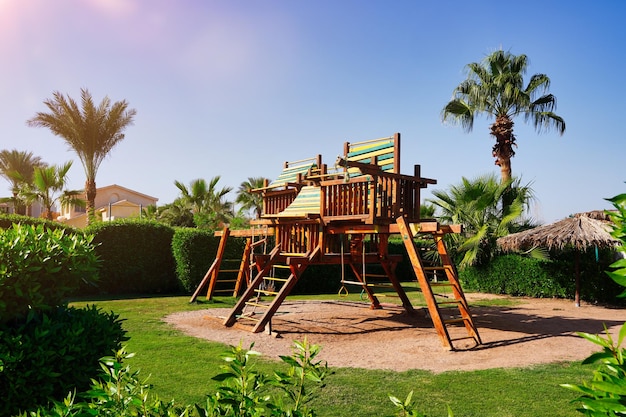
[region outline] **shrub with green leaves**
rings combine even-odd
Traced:
[[[623,254],[623,258],[615,262],[611,265],[612,271],[606,272],[615,282],[624,287],[626,287],[626,192],[609,199],[613,204],[615,208],[615,212],[608,212],[614,224],[614,228],[611,232],[612,236],[620,240],[623,244],[617,249]],[[619,296],[626,298],[626,290]]]
[[[568,293],[567,281],[568,277],[563,274],[554,262],[535,259],[515,254],[509,254],[495,257],[487,266],[471,267],[458,271],[461,281],[465,289],[470,290],[496,294],[506,294],[516,296],[545,297],[566,297]]]
[[[89,226],[86,231],[94,236],[94,241],[97,245],[96,251],[102,263],[98,285],[100,292],[112,294],[146,294],[169,293],[179,290],[175,275],[175,267],[171,246],[174,229],[166,225],[153,221],[124,219],[111,222],[100,222]]]
[[[0,229],[6,229],[11,228],[14,224],[29,225],[44,225],[48,229],[62,229],[74,233],[81,233],[80,229],[77,229],[71,226],[55,221],[51,221],[46,219],[14,214],[6,214],[0,213]]]
[[[60,307],[44,312],[31,311],[25,321],[0,324],[0,392],[2,396],[0,403],[0,416],[16,415],[19,411],[31,410],[46,404],[51,400],[59,400],[65,397],[68,392],[76,390],[81,391],[88,389],[92,378],[97,376],[100,358],[120,348],[122,342],[128,340],[118,315],[101,311],[93,305],[83,309]]]
[[[76,394],[70,391],[63,401],[53,401],[51,406],[40,407],[36,410],[22,413],[21,417],[109,416],[114,417],[140,416],[149,417],[171,416],[186,417],[262,417],[266,416],[285,417],[314,417],[316,413],[305,406],[322,386],[328,371],[326,364],[315,359],[321,348],[316,345],[309,345],[306,341],[294,343],[294,354],[280,358],[290,366],[286,373],[277,373],[272,377],[256,372],[252,359],[259,354],[251,349],[244,349],[240,346],[234,347],[224,357],[226,364],[222,366],[223,372],[212,378],[222,383],[217,392],[208,395],[205,404],[180,406],[171,401],[164,402],[150,392],[151,387],[145,379],[141,379],[138,371],[133,371],[123,362],[132,356],[123,348],[116,351],[115,356],[102,357],[99,377],[93,380],[90,390]],[[284,399],[276,396],[276,388],[284,393]]]
[[[29,310],[41,310],[61,305],[63,299],[77,289],[81,281],[93,282],[97,279],[98,262],[91,236],[80,233],[70,233],[62,229],[50,230],[41,225],[25,225],[13,224],[10,228],[0,231],[0,322],[18,319],[28,314]]]
[[[600,367],[594,371],[592,380],[581,384],[562,384],[563,387],[576,391],[581,395],[575,400],[580,406],[577,410],[584,415],[597,417],[604,416],[626,416],[626,348],[624,344],[626,337],[626,322],[619,331],[617,341],[614,341],[610,333],[606,330],[606,337],[585,333],[578,334],[593,343],[600,346],[602,350],[589,356],[583,363],[599,363]],[[626,254],[626,194],[621,194],[608,200],[612,202],[617,211],[608,213],[614,224],[614,228],[611,234],[622,242],[618,250]],[[622,258],[611,265],[612,271],[607,271],[608,275],[619,285],[626,287],[626,259]],[[620,294],[621,298],[626,298],[626,290]]]
[[[192,228],[178,228],[175,233],[172,240],[172,249],[176,264],[176,274],[180,285],[186,292],[193,292],[201,282],[207,271],[215,259],[220,239],[210,231]],[[231,269],[237,269],[240,265],[246,242],[246,238],[229,237],[226,245],[225,252],[222,263],[222,268]],[[234,265],[225,265],[229,262],[234,262]]]

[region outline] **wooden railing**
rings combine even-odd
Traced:
[[[269,216],[277,214],[284,210],[293,202],[297,195],[299,190],[294,188],[265,192],[263,199],[263,215],[269,215]]]
[[[313,221],[302,221],[295,223],[290,223],[279,225],[277,231],[277,240],[280,242],[281,252],[296,253],[310,253],[314,251],[319,244],[319,236],[320,226],[319,222]]]
[[[398,174],[380,172],[375,175],[370,174],[348,180],[334,180],[321,182],[321,214],[324,221],[336,221],[343,220],[350,221],[359,220],[369,224],[386,224],[394,222],[397,217],[404,216],[411,221],[418,221],[420,208],[420,191],[430,180]]]

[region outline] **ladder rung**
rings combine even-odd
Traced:
[[[277,295],[278,293],[279,292],[265,290],[257,289],[255,289],[255,292],[266,295]]]
[[[452,324],[461,323],[465,321],[467,319],[463,318],[454,318],[456,319],[451,319],[443,320],[443,323],[446,324]]]
[[[212,291],[216,293],[219,292],[232,292],[235,290],[233,289],[215,289]]]
[[[258,302],[246,302],[244,303],[248,306],[258,307],[267,308],[271,307],[269,305],[257,303]]]
[[[231,279],[225,280],[219,279],[221,280],[217,280],[216,282],[223,283],[232,283],[237,282],[237,279]]]
[[[297,253],[281,252],[281,256],[292,257],[305,257],[308,255],[305,253]]]
[[[269,281],[287,282],[290,279],[286,278],[270,277],[265,277],[262,279]]]
[[[236,318],[240,320],[249,320],[253,321],[258,322],[262,319],[258,318],[256,318],[246,315],[237,315]]]
[[[272,266],[275,268],[287,269],[291,267],[288,265],[276,264]]]
[[[453,305],[457,305],[462,302],[460,301],[462,300],[455,300],[453,301],[440,301],[436,303],[439,305],[444,305],[448,304]]]
[[[445,271],[446,269],[446,267],[444,266],[436,266],[432,267],[423,267],[422,269],[425,271]]]
[[[222,273],[230,273],[239,272],[239,269],[220,269],[219,272]]]

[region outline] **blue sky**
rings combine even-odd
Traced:
[[[126,99],[137,112],[134,125],[126,129],[126,137],[111,153],[98,170],[97,186],[118,184],[158,198],[161,205],[171,202],[179,195],[173,182],[222,176],[218,185],[236,187],[248,177],[276,177],[284,162],[322,154],[325,163],[332,164],[346,140],[359,141],[402,133],[402,172],[409,174],[420,163],[423,176],[439,180],[427,190],[445,189],[465,178],[499,172],[492,159],[488,119],[480,118],[469,135],[457,126],[442,123],[440,113],[455,88],[465,77],[464,66],[499,48],[530,57],[528,75],[545,72],[552,80],[550,91],[558,98],[556,112],[566,120],[567,130],[563,137],[554,132],[538,134],[520,118],[515,126],[519,147],[512,161],[513,174],[532,184],[538,201],[532,214],[540,222],[551,222],[578,212],[612,207],[604,199],[626,191],[626,146],[621,128],[626,57],[626,3],[621,1],[546,1],[504,2],[499,1],[337,0],[222,0],[0,0],[0,149],[28,150],[52,165],[75,160],[69,176],[72,188],[83,188],[85,176],[79,161],[65,143],[46,129],[27,127],[25,121],[44,109],[43,101],[57,91],[78,99],[81,87],[88,88],[98,103],[106,94],[113,101]],[[9,195],[9,183],[0,179],[0,195]]]

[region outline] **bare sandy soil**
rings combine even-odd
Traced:
[[[254,349],[261,352],[265,358],[278,359],[278,355],[291,355],[293,341],[307,338],[310,343],[322,346],[321,359],[327,361],[329,366],[397,370],[421,369],[437,372],[508,367],[524,367],[536,364],[564,361],[581,360],[600,348],[578,336],[575,332],[604,333],[604,324],[615,337],[621,326],[626,320],[626,310],[583,304],[579,308],[570,300],[514,298],[515,305],[506,307],[473,307],[472,312],[483,343],[477,347],[472,340],[460,340],[454,343],[456,351],[445,351],[438,336],[423,309],[409,315],[400,307],[385,303],[382,310],[371,310],[368,303],[317,301],[285,302],[272,321],[272,335],[265,333],[254,334],[244,329],[223,327],[222,321],[231,309],[211,309],[171,314],[164,320],[185,333],[197,337],[232,345],[255,343]],[[451,338],[468,336],[463,326],[450,328]],[[495,297],[483,294],[467,294],[468,301]]]

